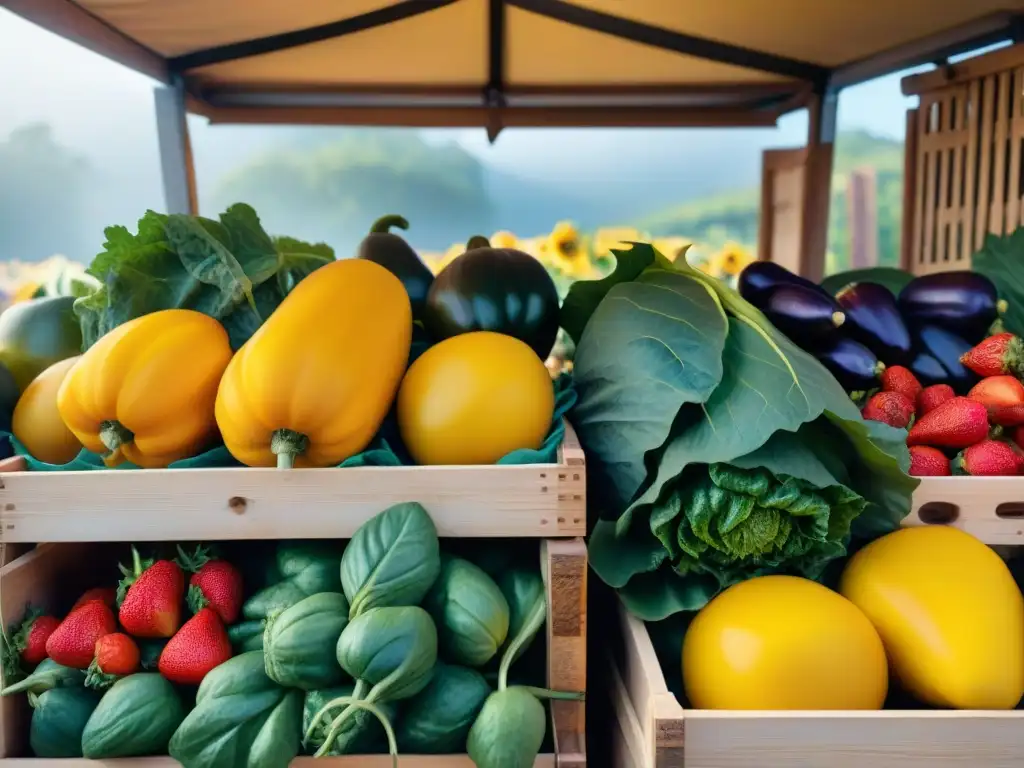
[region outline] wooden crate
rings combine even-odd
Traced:
[[[416,500],[428,508],[441,536],[478,537],[572,537],[586,535],[585,460],[574,431],[566,421],[566,435],[555,464],[415,467],[357,467],[342,469],[295,469],[229,468],[158,470],[99,470],[76,472],[29,472],[21,456],[0,461],[0,540],[7,542],[49,542],[262,539],[291,538],[347,538],[368,518],[394,503]]]
[[[586,547],[581,539],[540,540],[539,545],[547,576],[548,616],[546,627],[548,655],[548,684],[555,689],[586,690],[586,625],[587,571]],[[81,584],[89,584],[99,558],[111,558],[110,545],[90,543],[49,543],[40,545],[0,568],[0,611],[7,622],[20,617],[27,605],[47,605],[66,596],[68,588],[78,592]],[[0,768],[83,768],[97,764],[87,760],[50,760],[22,757],[27,751],[29,709],[24,695],[0,698]],[[551,712],[554,753],[538,756],[534,768],[585,768],[585,702],[552,702]],[[391,768],[389,756],[348,756],[324,759],[299,758],[291,765],[312,768],[313,764],[337,768]],[[402,755],[400,763],[408,768],[471,768],[473,764],[465,755],[427,756]],[[169,768],[178,764],[169,757],[116,760],[119,768]]]
[[[363,522],[394,503],[416,500],[428,510],[442,537],[536,538],[542,554],[548,586],[548,686],[559,690],[586,691],[587,586],[586,517],[586,470],[583,452],[569,423],[556,463],[539,465],[293,469],[220,468],[167,470],[101,470],[78,472],[30,472],[20,456],[0,462],[0,604],[8,623],[21,615],[26,605],[46,598],[62,583],[81,584],[90,573],[90,554],[111,542],[248,540],[290,538],[349,538]],[[551,702],[554,754],[539,756],[536,768],[586,768],[585,702]],[[28,710],[22,697],[0,700],[0,768],[76,768],[94,764],[83,760],[44,760],[25,758]],[[401,764],[410,768],[471,768],[467,756],[402,756]],[[390,767],[388,757],[354,756],[317,761],[316,765],[362,768]],[[177,764],[167,757],[116,761],[121,768],[160,768]],[[293,764],[312,767],[312,761],[301,757]]]
[[[1019,768],[1024,762],[1024,711],[938,711],[892,710],[861,712],[717,711],[684,709],[669,688],[645,624],[631,615],[616,598],[613,611],[622,639],[605,654],[609,675],[608,686],[614,712],[613,765],[618,768],[872,768]],[[1003,504],[1024,511],[1024,489],[1019,478],[956,478],[924,478],[914,497],[914,510],[904,525],[942,524],[944,517],[928,510],[957,511],[951,522],[993,546],[1024,543],[1024,519],[997,514]]]
[[[984,54],[937,70],[904,78],[902,88],[904,95],[920,97],[919,108],[908,111],[905,153],[905,188],[903,218],[903,266],[917,275],[960,269],[970,269],[971,255],[979,249],[986,233],[1009,234],[1024,222],[1024,181],[1021,171],[1024,136],[1024,44]]]

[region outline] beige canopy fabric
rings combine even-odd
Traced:
[[[403,0],[0,0],[0,6],[165,82],[181,83],[191,109],[216,121],[485,126],[576,125],[772,125],[780,114],[805,105],[811,95],[1017,35],[1024,0]]]

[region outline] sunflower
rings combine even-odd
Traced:
[[[491,246],[494,248],[502,248],[513,249],[518,248],[518,240],[514,234],[506,230],[502,230],[493,234],[490,239]]]
[[[558,223],[548,237],[543,250],[547,261],[566,275],[576,279],[590,277],[594,272],[587,249],[583,248],[578,230],[569,222],[564,221]]]
[[[722,276],[735,277],[749,264],[755,260],[754,256],[740,245],[734,242],[728,242],[721,251],[712,256],[710,263],[712,273]]]

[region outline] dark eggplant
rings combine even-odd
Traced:
[[[964,395],[978,382],[979,377],[960,363],[960,357],[973,348],[972,344],[956,334],[936,325],[923,325],[915,331],[918,348],[936,359],[948,375],[945,380],[958,394]]]
[[[912,353],[912,342],[910,333],[902,319],[895,296],[883,285],[871,282],[861,282],[848,285],[836,294],[836,300],[846,316],[845,332],[869,348],[887,365],[903,365],[909,360]]]
[[[909,366],[911,371],[923,386],[947,383],[948,374],[939,361],[933,356],[926,352],[920,352],[914,356]]]
[[[759,308],[765,307],[769,297],[779,286],[800,286],[820,293],[831,298],[829,294],[816,284],[798,275],[771,261],[755,261],[743,269],[738,278],[738,291],[744,299]]]
[[[836,301],[823,292],[812,290],[800,285],[783,285],[776,288],[769,296],[763,312],[776,328],[801,346],[816,346],[834,334],[844,321],[845,317]]]
[[[904,287],[899,295],[898,304],[905,320],[909,326],[936,325],[954,332],[973,344],[977,343],[986,336],[989,328],[1005,308],[1005,303],[999,301],[996,288],[989,279],[978,273],[967,271],[938,272],[916,278]]]
[[[847,392],[864,391],[879,387],[881,373],[886,368],[872,351],[862,344],[849,338],[836,336],[814,354]]]
[[[415,320],[421,317],[427,294],[434,278],[432,273],[409,244],[402,237],[389,231],[392,226],[403,230],[408,229],[408,223],[402,216],[388,215],[378,220],[373,224],[369,233],[360,244],[356,258],[373,261],[386,268],[401,280],[409,297]]]

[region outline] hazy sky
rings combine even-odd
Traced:
[[[28,23],[7,11],[0,10],[0,72],[7,73],[0,83],[0,137],[25,122],[45,120],[53,125],[60,141],[85,151],[102,163],[121,165],[156,163],[150,80]],[[575,131],[520,130],[504,132],[495,146],[489,146],[482,130],[430,131],[456,141],[492,162],[510,168],[544,164],[545,157],[603,151],[609,144],[628,140],[629,130]],[[900,95],[898,74],[845,91],[840,102],[840,122],[842,128],[865,128],[884,136],[903,137],[904,110],[913,103]],[[751,131],[783,145],[803,142],[805,119],[799,114],[784,118],[777,131]],[[235,146],[245,145],[246,128],[216,127],[202,133],[220,134],[213,143]],[[704,142],[719,131],[687,131],[688,140]],[[126,150],[137,154],[133,159],[125,158]],[[197,137],[197,143],[205,143],[207,137]]]

